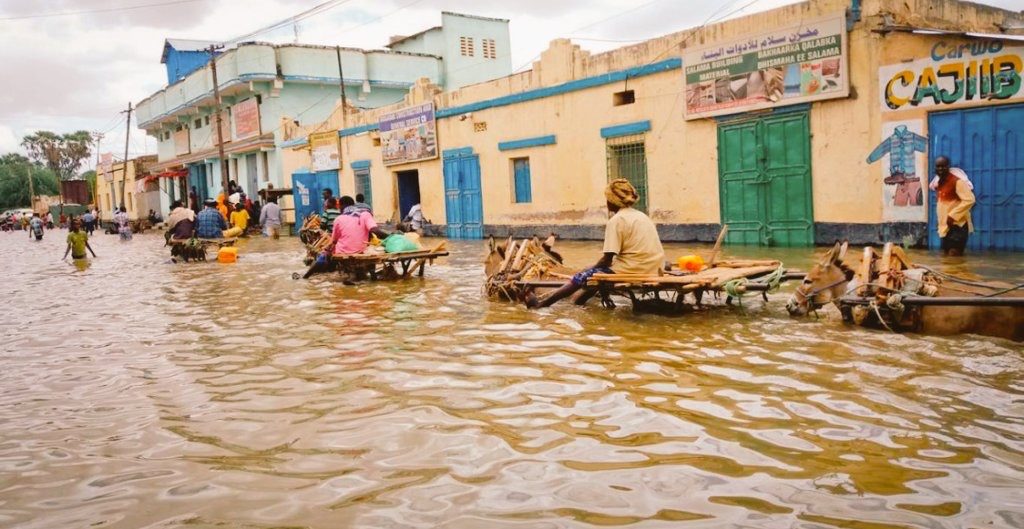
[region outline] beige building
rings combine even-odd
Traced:
[[[447,92],[421,80],[401,103],[373,110],[336,112],[328,123],[289,130],[284,161],[287,173],[351,193],[368,195],[378,220],[402,217],[415,202],[450,237],[557,232],[565,238],[601,238],[606,217],[602,190],[609,178],[626,177],[642,192],[641,206],[656,222],[664,240],[712,240],[723,223],[730,225],[730,243],[801,245],[847,239],[854,243],[929,242],[929,178],[933,158],[944,154],[970,174],[977,190],[974,249],[1024,249],[1024,155],[1024,48],[1022,14],[955,0],[864,1],[812,0],[704,27],[686,30],[594,56],[565,40],[555,40],[529,71]],[[309,150],[308,133],[338,130],[340,154],[335,158]]]
[[[149,210],[160,211],[160,188],[157,176],[151,172],[151,168],[157,161],[157,155],[149,155],[131,159],[127,165],[127,176],[125,172],[125,163],[121,161],[113,162],[106,168],[101,164],[97,169],[96,187],[92,193],[101,219],[106,222],[113,218],[113,209],[124,205],[130,219],[135,220],[147,217]]]

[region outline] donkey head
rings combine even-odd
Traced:
[[[837,242],[811,269],[806,275],[802,283],[796,290],[789,300],[786,307],[790,315],[801,316],[810,312],[838,299],[845,291],[847,285],[853,278],[855,272],[843,263],[848,246],[847,242]]]

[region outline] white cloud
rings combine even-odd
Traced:
[[[22,152],[20,145],[20,137],[18,137],[10,127],[0,124],[0,153],[15,152]]]

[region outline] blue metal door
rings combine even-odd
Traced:
[[[1010,105],[966,110],[935,113],[929,115],[929,175],[934,175],[934,159],[941,155],[949,157],[952,165],[964,169],[974,185],[974,193],[977,201],[971,213],[975,231],[968,240],[968,248],[972,250],[1024,250],[1024,105]],[[939,241],[936,230],[935,193],[929,194],[929,247],[938,249]]]
[[[210,198],[208,189],[206,169],[206,164],[194,164],[189,166],[189,180],[190,192],[192,186],[196,187],[200,207],[206,198]]]
[[[446,154],[444,158],[444,170],[447,237],[452,238],[483,239],[483,222],[481,176],[478,156],[471,153],[468,149],[457,149]]]
[[[341,194],[339,184],[339,172],[336,170],[332,170],[328,171],[320,171],[315,173],[317,178],[315,186],[316,188],[316,195],[319,202],[322,202],[322,191],[325,189],[331,189],[333,196],[340,198]]]
[[[312,213],[318,213],[322,208],[320,191],[317,174],[305,172],[303,173],[292,173],[292,187],[295,211],[295,218],[294,233],[298,233],[305,218]]]

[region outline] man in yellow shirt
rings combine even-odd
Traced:
[[[238,231],[238,235],[244,235],[246,231],[250,218],[248,213],[244,208],[241,203],[235,204],[235,211],[232,212],[230,216],[230,221],[233,229]]]
[[[934,162],[936,175],[928,186],[937,193],[936,207],[937,231],[941,241],[940,245],[943,255],[958,256],[963,255],[969,234],[974,231],[970,213],[975,201],[973,186],[964,170],[950,166],[949,158],[940,155]]]
[[[602,257],[594,266],[578,273],[567,283],[539,301],[531,291],[526,294],[526,303],[529,308],[546,307],[573,294],[586,286],[588,280],[596,273],[611,273],[657,275],[664,264],[664,251],[654,223],[646,214],[632,207],[640,197],[634,187],[626,179],[617,179],[610,182],[605,191],[607,209],[612,215],[606,226]],[[588,290],[579,296],[575,303],[583,304],[593,296],[596,291]]]

